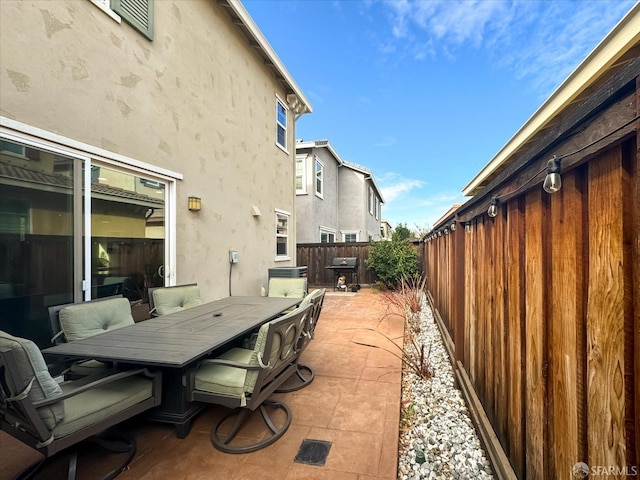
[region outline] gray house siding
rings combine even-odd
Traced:
[[[340,242],[345,241],[345,235],[356,235],[357,241],[380,240],[380,234],[382,198],[372,175],[366,168],[343,161],[327,140],[311,142],[298,142],[296,151],[298,160],[304,157],[305,171],[304,175],[305,191],[296,195],[296,243],[313,243],[320,242],[321,227],[335,232],[335,241]],[[315,164],[317,158],[324,165],[324,191],[321,199],[315,192]],[[372,188],[375,200],[373,215],[369,210],[369,188]],[[375,209],[377,205],[377,219]]]

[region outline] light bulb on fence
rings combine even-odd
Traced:
[[[487,212],[488,215],[493,218],[497,216],[498,211],[497,204],[498,206],[498,201],[497,196],[494,196],[488,209]]]
[[[554,157],[547,162],[547,174],[544,181],[543,185],[543,189],[548,193],[555,193],[561,189],[562,183],[560,173],[560,160]]]

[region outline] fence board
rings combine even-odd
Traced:
[[[507,338],[505,328],[505,261],[506,256],[503,247],[505,243],[505,234],[507,214],[507,204],[500,210],[500,220],[494,224],[495,234],[492,250],[495,261],[494,276],[495,291],[493,333],[494,355],[494,393],[496,416],[496,433],[502,444],[506,442],[506,433],[508,402],[506,379],[506,346]]]
[[[623,228],[621,211],[622,199],[620,149],[614,149],[595,162],[589,163],[589,196],[588,203],[590,227],[589,232],[589,259],[587,321],[588,384],[587,389],[588,427],[588,465],[626,465],[624,421],[625,417],[624,378],[624,313]]]
[[[508,419],[507,432],[507,450],[511,464],[518,478],[524,478],[525,448],[524,380],[525,365],[524,360],[525,331],[524,326],[525,319],[524,290],[524,245],[522,241],[525,232],[524,225],[523,201],[518,199],[508,203],[507,232],[505,243],[507,258],[507,302],[505,315],[507,319],[507,334],[509,341],[507,345],[507,357],[508,394],[509,402],[506,409]]]
[[[526,301],[526,350],[525,354],[526,374],[526,477],[532,479],[546,479],[544,464],[545,452],[545,429],[546,413],[545,409],[546,383],[543,370],[546,356],[545,348],[544,309],[544,301],[543,234],[542,230],[543,218],[543,205],[541,190],[534,190],[526,195],[525,213],[526,231],[525,243],[526,287],[525,297]]]
[[[549,428],[550,444],[554,446],[549,452],[551,471],[557,479],[568,478],[572,471],[572,466],[579,461],[584,461],[583,452],[579,451],[579,427],[583,420],[577,416],[584,413],[580,407],[584,399],[581,394],[583,380],[580,367],[583,349],[580,330],[584,327],[582,304],[583,257],[582,248],[582,202],[577,175],[574,171],[563,176],[563,185],[561,191],[550,196],[551,252],[551,261],[549,301],[549,354],[550,364],[549,411],[550,423]]]

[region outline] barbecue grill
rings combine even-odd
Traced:
[[[337,288],[338,278],[342,275],[349,274],[351,279],[351,285],[347,285],[347,289],[351,288],[351,291],[355,292],[361,288],[358,282],[358,275],[359,257],[337,257],[332,260],[332,265],[325,268],[335,271],[334,272],[335,276],[334,287],[334,292]]]

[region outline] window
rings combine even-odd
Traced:
[[[356,231],[353,231],[349,232],[342,232],[343,234],[343,241],[346,242],[357,242],[358,240],[358,233],[360,233]]]
[[[335,230],[329,229],[328,228],[320,227],[320,243],[335,243]]]
[[[369,187],[368,202],[369,213],[373,215],[374,213],[374,198],[373,191],[372,187]]]
[[[318,197],[323,198],[324,165],[316,158],[315,165],[315,193]]]
[[[283,211],[276,211],[276,260],[282,260],[289,259],[288,245],[289,227],[289,220],[290,214]]]
[[[287,110],[283,102],[277,99],[277,136],[276,141],[277,145],[287,151],[287,146],[286,142],[287,136]]]
[[[376,196],[375,201],[375,216],[376,220],[379,220],[380,214],[380,201]]]
[[[153,0],[111,0],[111,9],[134,28],[141,32],[148,40],[153,40],[153,14],[154,10],[153,5]]]
[[[305,165],[306,156],[298,155],[300,156],[296,156],[296,180],[295,178],[296,186],[296,194],[302,194],[306,193]]]

